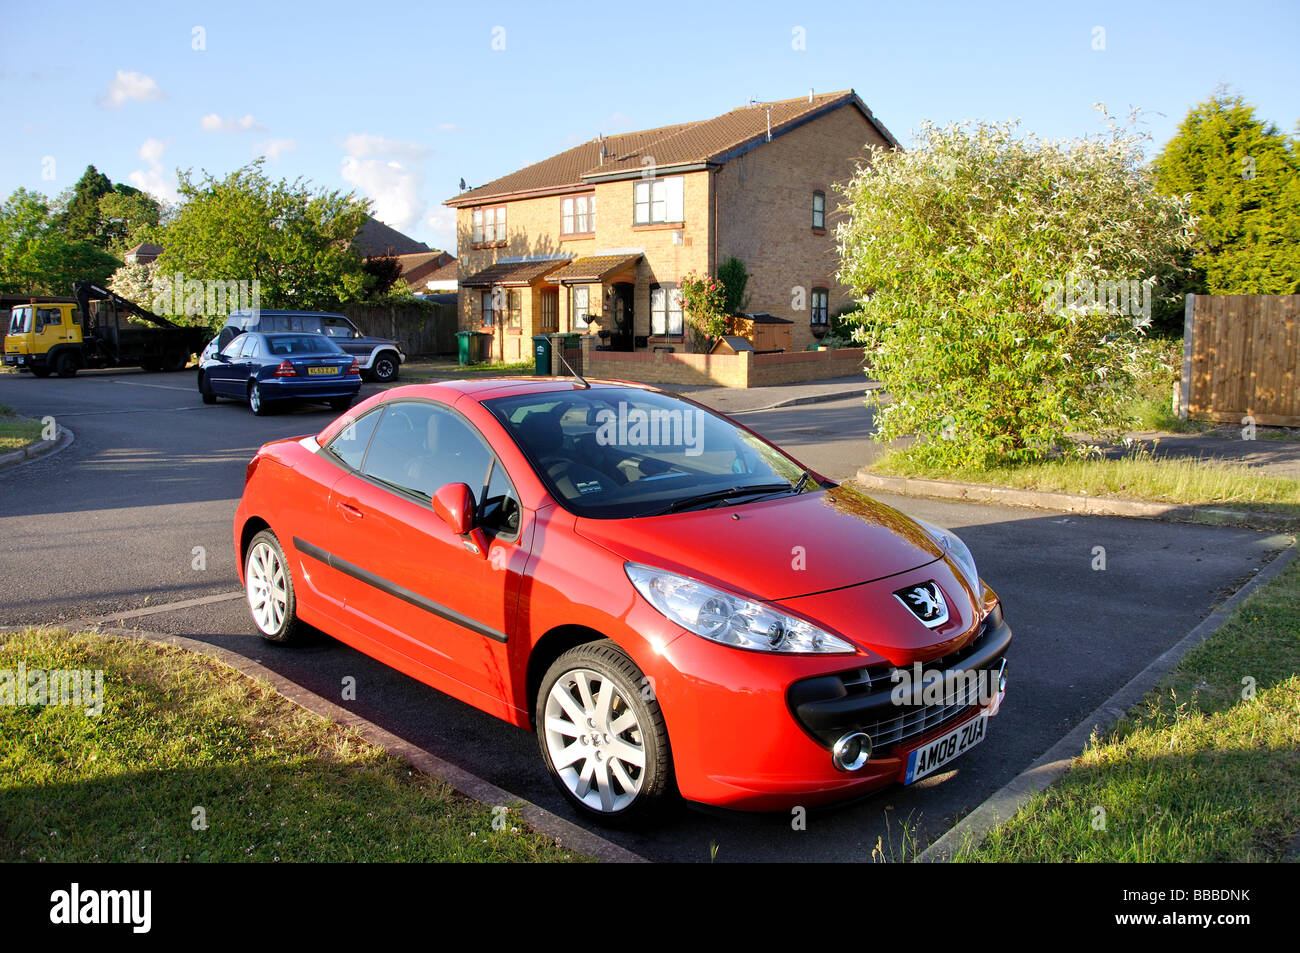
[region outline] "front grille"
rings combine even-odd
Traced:
[[[871,737],[874,751],[886,756],[890,749],[964,716],[978,700],[980,681],[974,678],[945,678],[943,698],[924,703],[896,703],[892,695],[898,684],[894,678],[896,667],[877,665],[795,682],[788,691],[789,706],[802,727],[827,748],[849,730],[864,731]],[[923,671],[949,676],[985,672],[985,679],[995,679],[1005,660],[1005,653],[1012,637],[999,605],[985,620],[977,637],[961,650],[926,664]],[[904,667],[910,677],[913,673],[910,667]]]

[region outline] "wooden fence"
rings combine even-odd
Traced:
[[[351,319],[364,334],[396,339],[408,355],[453,355],[457,350],[458,313],[454,304],[426,302],[427,303],[394,306],[378,304],[347,304],[338,309]]]
[[[1241,423],[1243,417],[1251,416],[1257,424],[1268,426],[1300,426],[1300,295],[1233,295],[1213,296],[1188,294],[1185,308],[1184,353],[1179,407],[1181,416],[1224,422]]]

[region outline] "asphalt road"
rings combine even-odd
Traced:
[[[0,623],[50,623],[97,619],[190,636],[240,652],[519,796],[579,821],[544,776],[533,736],[475,711],[326,638],[299,650],[273,647],[253,635],[241,600],[220,598],[236,591],[231,522],[247,461],[259,444],[275,437],[319,431],[333,414],[310,407],[262,419],[233,404],[201,405],[192,373],[100,372],[65,380],[0,375],[0,402],[32,416],[51,414],[76,433],[76,443],[61,453],[0,473]],[[960,531],[974,552],[983,575],[1002,596],[1016,639],[1010,658],[1008,699],[980,748],[912,788],[887,790],[856,804],[810,814],[806,830],[792,831],[789,817],[718,814],[684,809],[650,833],[600,832],[650,859],[707,861],[715,847],[717,860],[868,860],[878,843],[886,856],[898,860],[935,838],[1028,764],[1181,636],[1277,553],[1284,541],[1253,531],[1045,513],[1019,509],[885,498],[903,510]],[[849,478],[869,452],[870,417],[857,399],[746,414],[743,421],[832,478]],[[222,601],[135,617],[140,609],[207,597]],[[357,701],[339,699],[344,676],[357,678]],[[1092,569],[1097,546],[1105,547],[1106,570]]]

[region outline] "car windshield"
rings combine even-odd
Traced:
[[[8,332],[10,334],[21,334],[30,332],[31,328],[31,324],[32,308],[28,307],[13,308],[10,325]]]
[[[336,343],[321,335],[313,334],[273,334],[266,337],[270,354],[274,356],[285,356],[305,354],[339,354],[343,353]]]
[[[483,401],[486,406],[511,434],[558,501],[576,515],[598,518],[620,518],[659,515],[677,511],[743,503],[818,487],[803,467],[759,438],[707,410],[665,394],[631,388],[604,388],[520,395]]]

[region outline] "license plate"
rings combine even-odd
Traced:
[[[985,739],[989,717],[988,712],[982,712],[977,717],[961,725],[946,735],[912,752],[908,759],[904,784],[910,784],[940,769]]]
[[[322,375],[332,375],[337,374],[339,368],[331,366],[332,367],[309,367],[308,372],[309,376]]]

